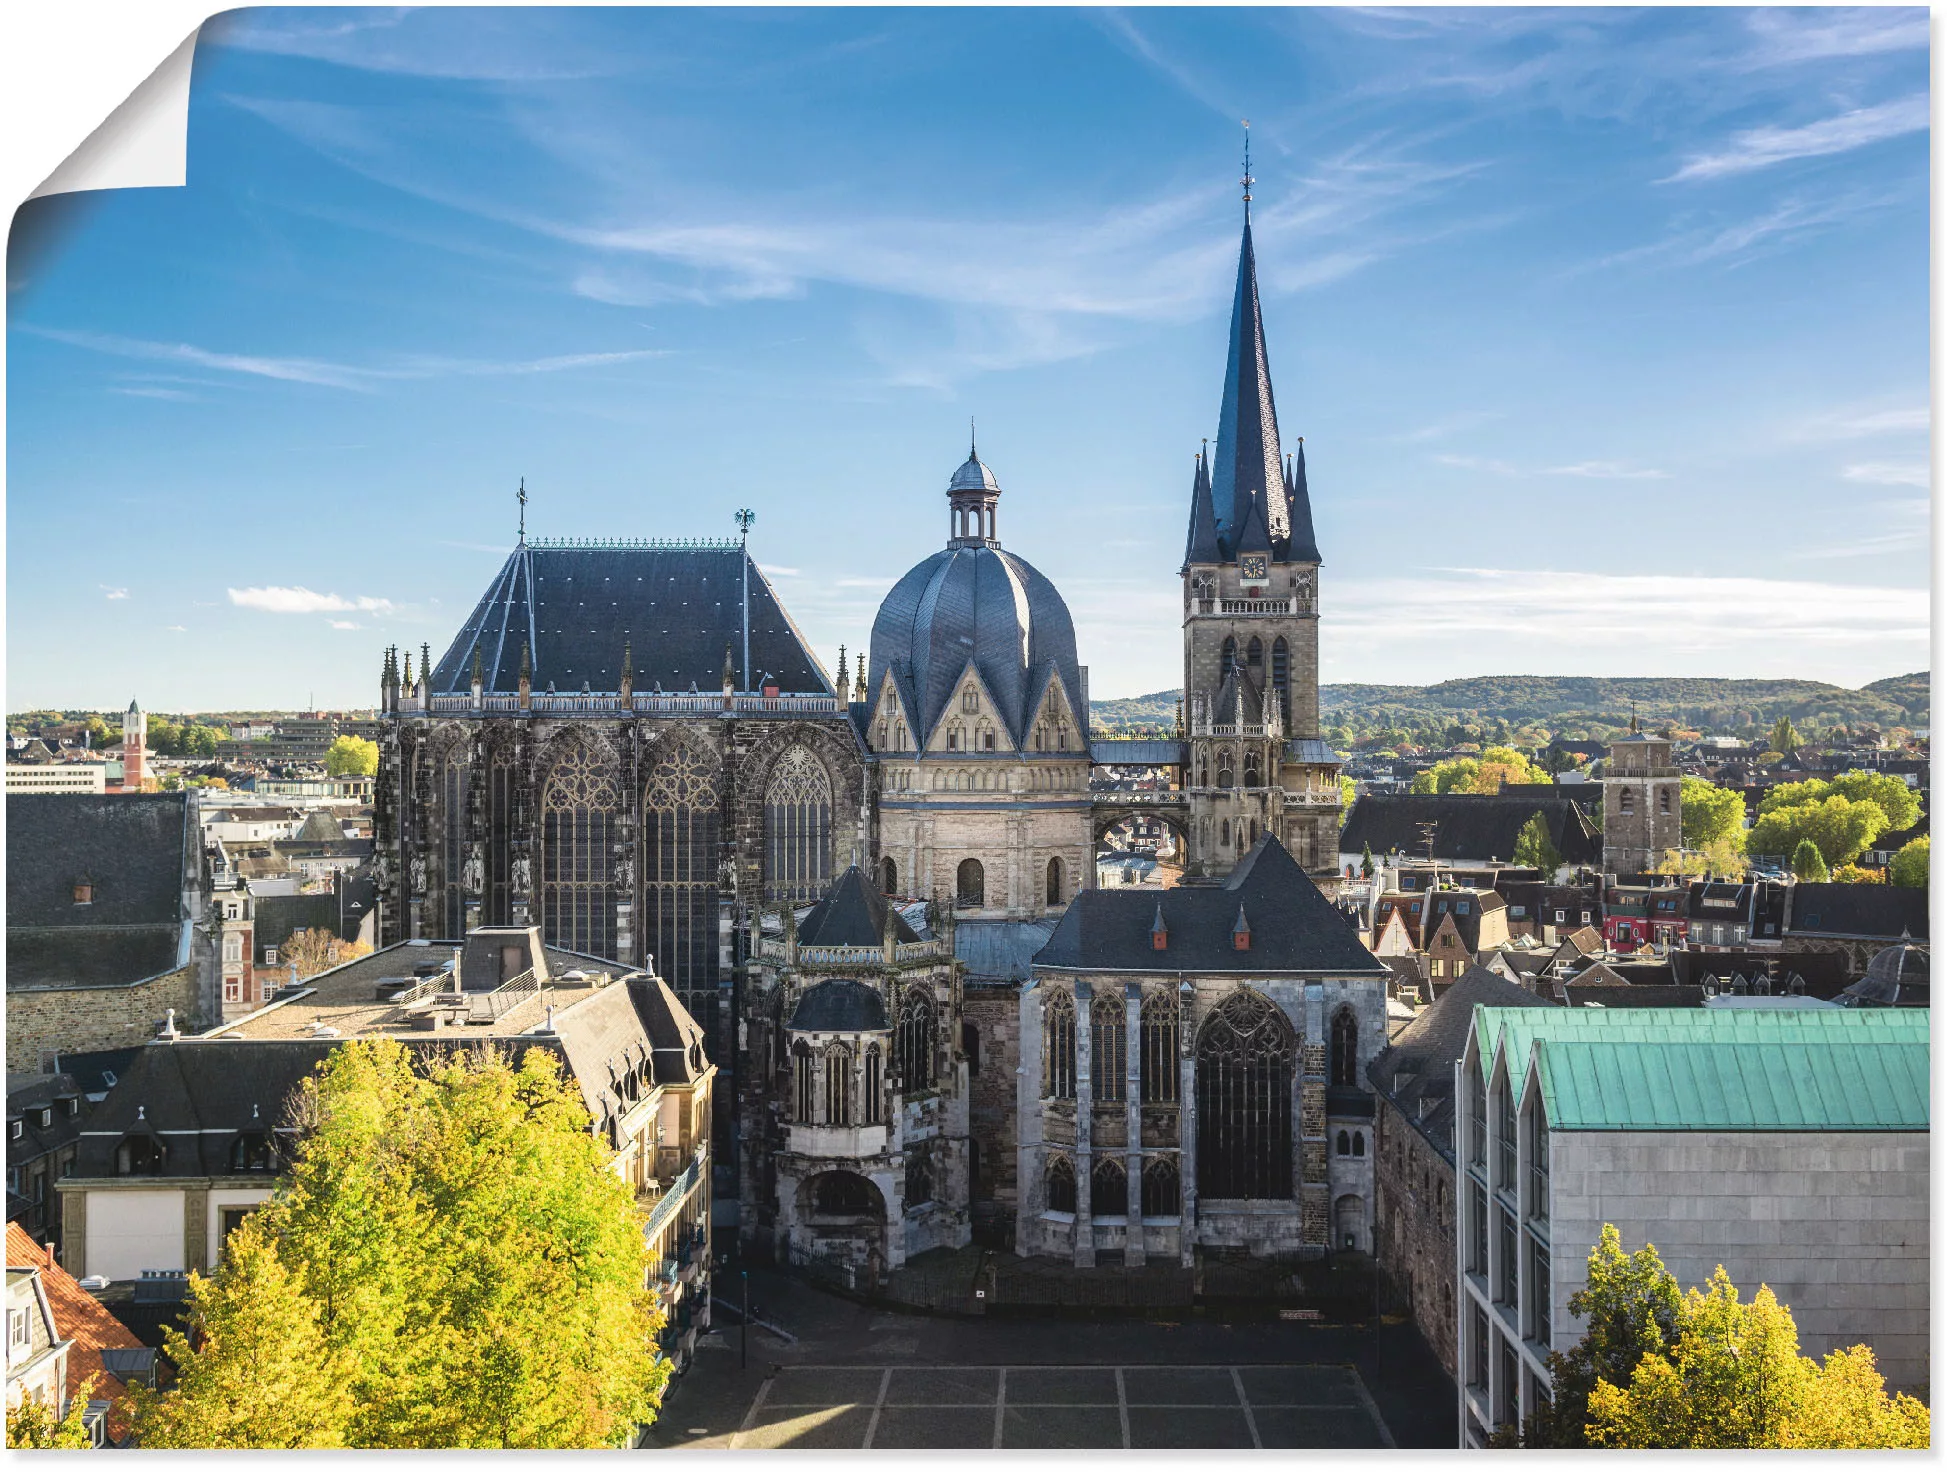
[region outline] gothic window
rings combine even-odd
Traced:
[[[488,768],[488,812],[487,891],[483,908],[487,925],[504,926],[512,923],[511,863],[514,837],[518,831],[516,813],[519,779],[511,751],[503,746],[494,753]]]
[[[979,859],[969,858],[960,863],[957,872],[957,903],[960,908],[981,908],[984,904],[984,869]]]
[[[906,1170],[905,1189],[905,1205],[907,1209],[930,1203],[933,1199],[934,1191],[932,1173],[929,1163],[923,1154],[915,1154],[909,1157]]]
[[[1046,904],[1050,906],[1060,905],[1063,901],[1063,886],[1062,863],[1060,857],[1051,857],[1048,861],[1046,871]]]
[[[812,1054],[809,1045],[801,1040],[794,1045],[792,1052],[795,1093],[795,1117],[798,1122],[809,1124],[815,1121],[816,1088]]]
[[[1230,823],[1228,819],[1220,820],[1219,831],[1219,841],[1220,847],[1228,847],[1230,843]]]
[[[1234,637],[1226,637],[1221,650],[1220,672],[1227,671],[1236,658],[1237,642]]]
[[[961,1040],[962,1052],[967,1062],[969,1077],[977,1077],[980,1071],[981,1051],[980,1034],[977,1026],[970,1022],[963,1022],[961,1028]]]
[[[1055,1156],[1046,1168],[1047,1210],[1072,1214],[1076,1211],[1076,1180],[1072,1163],[1065,1156]]]
[[[1198,1191],[1204,1199],[1288,1200],[1292,1192],[1292,1141],[1291,1088],[1296,1044],[1290,1025],[1276,1006],[1255,993],[1240,990],[1221,1002],[1202,1027],[1197,1046]]]
[[[978,712],[980,708],[979,694],[975,687],[969,686],[963,691],[962,700],[962,711],[970,713]]]
[[[550,770],[541,797],[542,838],[541,911],[546,943],[586,954],[612,958],[614,950],[614,910],[611,882],[610,842],[621,795],[614,774],[592,746],[578,741],[566,748]]]
[[[1277,698],[1277,703],[1286,732],[1290,732],[1289,649],[1286,639],[1280,635],[1273,643],[1271,654],[1271,684]]]
[[[907,989],[901,1001],[895,1038],[895,1067],[903,1092],[912,1093],[933,1087],[934,1035],[934,1010],[932,1000],[920,986]]]
[[[1097,994],[1091,1005],[1091,1073],[1093,1098],[1098,1102],[1121,1103],[1126,1099],[1127,1047],[1124,1003],[1121,997],[1105,989]]]
[[[1180,1215],[1181,1201],[1179,1172],[1174,1160],[1165,1157],[1151,1159],[1144,1167],[1141,1182],[1141,1213],[1145,1219]]]
[[[1229,748],[1220,748],[1216,756],[1217,769],[1217,786],[1221,789],[1230,789],[1233,784],[1232,753]]]
[[[825,1123],[837,1126],[849,1126],[851,1122],[851,1052],[844,1045],[834,1045],[827,1049],[824,1060],[825,1068]]]
[[[960,749],[960,738],[961,734],[960,727],[956,725],[949,728],[947,734],[947,750],[956,751]]]
[[[1351,1153],[1351,1133],[1345,1130],[1340,1130],[1337,1135],[1336,1144],[1336,1153],[1342,1157],[1349,1157]]]
[[[1633,792],[1630,788],[1624,787],[1619,792],[1620,811],[1625,816],[1632,815],[1634,803]]]
[[[889,895],[895,894],[897,890],[897,867],[892,857],[888,856],[881,859],[881,885],[882,893]]]
[[[1120,1161],[1112,1157],[1098,1158],[1091,1171],[1090,1188],[1091,1214],[1098,1216],[1125,1216],[1127,1209],[1127,1194],[1126,1173]]]
[[[862,1123],[869,1125],[882,1123],[883,1059],[881,1050],[877,1044],[870,1044],[866,1049],[864,1063],[864,1092],[862,1114]]]
[[[1354,1131],[1352,1137],[1352,1153],[1354,1157],[1362,1157],[1366,1154],[1364,1136],[1362,1131]]]
[[[981,735],[981,750],[992,751],[996,749],[996,736],[994,730],[983,728]]]
[[[1178,1098],[1178,1008],[1174,993],[1152,991],[1142,1002],[1139,1019],[1140,1073],[1141,1103],[1175,1103]]]
[[[1261,785],[1259,759],[1258,754],[1254,749],[1245,753],[1244,780],[1243,785],[1247,788],[1256,788]]]
[[[470,769],[462,739],[449,740],[441,753],[436,766],[436,795],[443,893],[438,911],[443,938],[461,939],[465,932],[465,895],[463,879],[468,849],[466,814],[470,789]]]
[[[1066,991],[1056,991],[1049,994],[1044,1007],[1044,1035],[1046,1047],[1046,1097],[1073,1100],[1076,1096],[1076,1012],[1072,997]]]
[[[1349,1007],[1341,1007],[1333,1018],[1330,1043],[1331,1049],[1329,1082],[1336,1087],[1357,1087],[1358,1026],[1354,1015]]]
[[[687,1008],[707,1029],[713,1026],[716,1005],[718,952],[719,789],[715,762],[685,741],[667,750],[648,775],[643,804],[643,937],[657,972],[675,989]]]
[[[1261,669],[1263,661],[1263,644],[1260,638],[1253,636],[1247,647],[1246,659],[1249,667],[1254,670]]]
[[[848,1171],[830,1171],[816,1178],[814,1200],[816,1213],[825,1216],[851,1216],[878,1213],[880,1199],[876,1188],[865,1178]]]
[[[764,896],[768,902],[816,900],[830,883],[832,863],[832,787],[822,763],[806,748],[793,745],[774,766],[766,791],[765,822],[766,859]]]

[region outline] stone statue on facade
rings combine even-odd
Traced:
[[[463,869],[462,884],[465,891],[470,894],[478,894],[484,889],[484,860],[477,847],[470,852]]]
[[[423,854],[414,853],[409,864],[409,880],[411,893],[423,894],[426,887],[426,863]]]
[[[531,889],[531,870],[529,858],[524,852],[514,856],[511,863],[511,887],[516,893],[525,894]]]

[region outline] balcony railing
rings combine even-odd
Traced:
[[[1090,798],[1092,803],[1104,805],[1151,806],[1178,806],[1187,804],[1187,793],[1177,790],[1135,791],[1115,790],[1111,791],[1091,791]]]
[[[619,692],[531,693],[528,707],[535,714],[617,716],[628,713],[655,715],[687,715],[729,712],[746,715],[783,714],[838,714],[843,707],[836,696],[818,693],[795,693],[770,696],[759,693],[738,693],[729,697],[728,706],[722,692],[635,693],[625,706]],[[484,692],[477,703],[471,693],[433,694],[428,701],[433,714],[463,715],[477,712],[499,714],[518,712],[521,708],[518,694]],[[421,713],[421,706],[417,697],[402,696],[400,714]]]
[[[644,1224],[644,1238],[652,1243],[675,1213],[687,1199],[701,1178],[703,1157],[699,1155],[669,1184],[650,1212]]]
[[[797,965],[809,966],[862,967],[880,963],[883,959],[883,946],[799,946],[796,955]],[[895,958],[899,963],[949,958],[953,953],[952,945],[943,939],[896,943]],[[787,945],[783,940],[767,937],[759,941],[757,951],[760,960],[782,963],[787,959]]]

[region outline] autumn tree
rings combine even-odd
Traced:
[[[1560,854],[1553,844],[1543,813],[1537,810],[1518,833],[1512,857],[1514,865],[1536,868],[1544,881],[1551,881],[1562,862]]]
[[[65,1414],[59,1414],[54,1407],[33,1396],[24,1394],[6,1409],[6,1443],[9,1449],[90,1449],[94,1444],[85,1420],[89,1401],[96,1383],[95,1377],[89,1376],[70,1397]]]
[[[338,1047],[299,1092],[292,1110],[299,1150],[278,1193],[249,1220],[203,1298],[233,1315],[191,1349],[183,1387],[144,1402],[144,1417],[175,1445],[340,1445],[359,1448],[622,1447],[654,1414],[667,1373],[654,1348],[661,1315],[646,1284],[651,1263],[630,1187],[611,1167],[611,1152],[549,1048],[532,1046],[516,1060],[487,1048],[416,1056],[395,1041],[357,1042]],[[274,1421],[275,1442],[237,1428],[228,1386],[247,1380],[253,1355],[274,1384],[286,1355],[306,1367],[304,1423]],[[253,1400],[264,1415],[268,1393]]]
[[[343,939],[327,928],[308,928],[294,931],[279,950],[282,963],[286,968],[295,962],[297,978],[302,979],[370,954],[373,947],[361,941]]]
[[[1930,842],[1928,837],[1923,836],[1909,842],[1894,854],[1888,866],[1888,881],[1897,886],[1911,888],[1926,888],[1929,882]]]
[[[1819,848],[1812,838],[1807,837],[1800,840],[1792,854],[1790,862],[1792,873],[1801,881],[1823,883],[1830,881],[1830,872]]]
[[[1550,775],[1512,747],[1490,744],[1477,755],[1449,758],[1418,774],[1413,781],[1412,792],[1422,794],[1494,794],[1511,784],[1551,783]]]
[[[348,735],[339,735],[327,751],[325,761],[327,774],[332,777],[355,776],[368,777],[376,775],[379,755],[377,744],[373,741]]]

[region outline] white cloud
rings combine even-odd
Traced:
[[[1789,437],[1799,440],[1833,440],[1928,432],[1931,427],[1931,409],[1923,403],[1894,408],[1852,408],[1815,416],[1792,426]]]
[[[172,401],[197,402],[197,396],[187,391],[156,386],[112,386],[110,391],[122,395]]]
[[[186,626],[178,625],[165,626],[164,631],[173,632],[187,632]]]
[[[1843,153],[1903,135],[1926,130],[1929,121],[1927,96],[1922,93],[1875,106],[1857,109],[1796,128],[1761,127],[1735,134],[1729,145],[1718,152],[1691,157],[1678,172],[1663,182],[1713,178],[1752,171],[1795,159]]]
[[[1923,461],[1868,462],[1846,466],[1842,473],[1846,480],[1887,485],[1904,485],[1925,488],[1931,485],[1930,465]]]
[[[1776,8],[1751,11],[1748,17],[1749,28],[1761,44],[1748,61],[1757,66],[1924,49],[1929,45],[1929,14],[1923,7],[1886,7],[1882,8],[1861,7],[1841,10]]]
[[[394,613],[395,606],[387,599],[367,597],[345,598],[333,593],[317,593],[303,587],[264,586],[244,589],[226,589],[232,605],[273,613],[302,614],[345,612]]]
[[[355,630],[362,629],[362,625],[354,621],[335,619],[329,619],[328,626],[336,630]]]
[[[104,593],[107,601],[117,601],[129,599],[129,590],[125,587],[115,587],[105,585],[98,585]]]
[[[1668,473],[1659,469],[1633,468],[1613,461],[1585,461],[1574,464],[1549,468],[1541,473],[1547,474],[1599,479],[1668,479]]]

